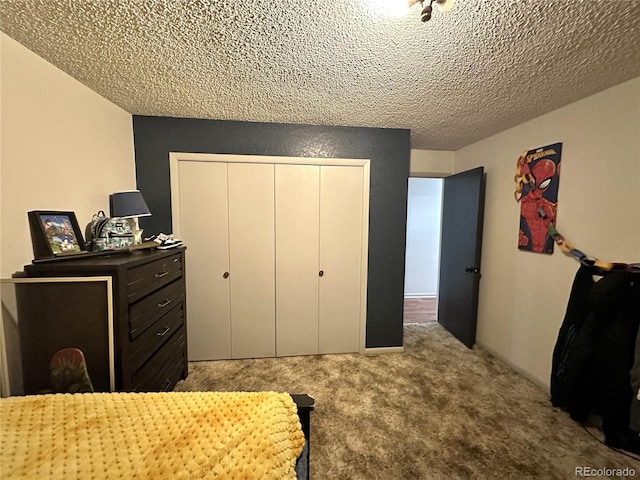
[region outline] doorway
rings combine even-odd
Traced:
[[[437,321],[438,280],[439,276],[443,180],[439,178],[428,178],[410,177],[408,182],[406,254],[405,263],[404,310],[403,323],[425,323]]]

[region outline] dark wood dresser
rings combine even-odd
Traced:
[[[180,379],[185,379],[188,373],[185,292],[185,248],[166,250],[140,250],[129,253],[32,264],[24,266],[26,277],[112,277],[113,326],[112,330],[113,348],[109,349],[110,338],[104,325],[106,300],[76,288],[56,289],[55,298],[48,300],[64,307],[51,315],[32,315],[23,325],[31,331],[24,334],[31,345],[23,346],[23,355],[30,355],[35,361],[22,361],[28,366],[35,363],[41,365],[31,379],[42,375],[43,356],[48,357],[56,349],[76,346],[84,351],[90,375],[97,391],[109,391],[113,382],[116,391],[142,392],[147,391],[170,391]],[[55,289],[54,284],[41,284],[40,289]],[[23,303],[30,303],[27,296],[23,296]],[[31,304],[38,301],[33,293]]]

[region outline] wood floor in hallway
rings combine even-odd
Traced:
[[[413,297],[404,299],[404,311],[403,322],[404,324],[411,323],[425,323],[432,322],[437,320],[437,298],[416,298]]]

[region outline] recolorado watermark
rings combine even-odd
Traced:
[[[611,478],[620,477],[625,477],[627,478],[636,476],[636,470],[630,467],[620,468],[595,468],[587,466],[577,466],[574,473],[576,477],[607,477]]]

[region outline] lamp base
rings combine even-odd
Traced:
[[[140,245],[142,242],[142,235],[143,231],[144,230],[139,227],[138,217],[133,217],[128,219],[130,225],[131,231],[132,231],[134,236],[134,240],[133,245]]]

